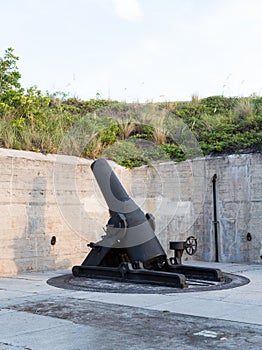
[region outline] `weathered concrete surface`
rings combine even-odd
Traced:
[[[56,157],[50,155],[46,156],[29,152],[21,152],[6,150],[0,150],[0,179],[1,193],[0,204],[1,226],[0,237],[1,245],[0,274],[13,274],[20,271],[41,270],[53,269],[60,266],[60,268],[67,267],[74,261],[78,261],[80,255],[84,256],[84,249],[85,241],[67,225],[67,223],[63,218],[57,204],[53,179],[54,171],[54,165]],[[53,235],[57,236],[57,245],[51,246],[50,242]]]
[[[140,193],[144,194],[144,200],[140,199],[146,211],[151,211],[157,219],[157,232],[162,245],[168,250],[169,240],[185,240],[188,236],[193,235],[198,239],[199,247],[198,252],[194,259],[203,259],[209,261],[215,261],[215,250],[213,185],[212,181],[213,175],[217,175],[216,187],[218,231],[218,250],[220,262],[246,262],[261,263],[262,245],[262,158],[262,154],[238,155],[212,158],[198,159],[175,164],[171,163],[161,164],[154,169],[148,168],[132,170],[132,184],[143,183],[147,184]],[[251,234],[251,241],[247,240],[247,233]],[[185,254],[184,258],[188,259]]]
[[[36,154],[38,153],[0,149],[0,186],[1,190],[0,207],[1,226],[0,237],[1,254],[0,261],[0,275],[6,275],[24,271],[34,271],[67,268],[82,262],[88,252],[87,243],[99,240],[103,232],[102,228],[108,220],[108,210],[90,169],[91,161],[74,157]],[[185,253],[184,260],[197,259],[215,261],[215,247],[213,217],[212,176],[217,173],[218,241],[219,261],[261,263],[262,249],[262,154],[254,154],[204,159],[200,159],[175,164],[171,162],[152,167],[143,167],[132,170],[125,169],[110,162],[126,189],[145,212],[151,212],[156,218],[157,227],[156,233],[164,248],[168,251],[169,240],[183,240],[191,234],[197,237],[199,245],[198,254],[190,259]],[[54,247],[50,244],[52,236],[56,236],[56,243]],[[252,241],[247,240],[247,232],[251,233]]]
[[[15,334],[9,331],[4,341],[20,345],[29,344],[29,348],[36,349],[40,344],[47,349],[116,349],[120,348],[133,349],[166,349],[179,347],[181,349],[208,349],[212,347],[216,349],[234,349],[238,347],[251,349],[260,349],[262,338],[262,327],[240,323],[203,318],[172,313],[165,310],[157,311],[118,305],[107,304],[85,300],[78,300],[70,298],[58,298],[51,301],[45,300],[40,302],[17,305],[11,309],[19,312],[10,311],[5,314],[6,318],[12,321],[17,316],[16,322],[20,324],[24,317],[28,319],[28,325],[31,329],[31,324],[37,324],[43,327],[41,341],[34,339],[36,333],[32,328],[32,332],[23,334],[20,325],[18,334],[13,340],[9,334]],[[64,337],[66,331],[67,335],[66,344]]]
[[[200,252],[200,256],[207,260],[214,260],[214,248],[208,250],[207,247],[214,247],[214,230],[212,210],[213,210],[212,187],[211,181],[213,174],[217,174],[217,182],[218,232],[218,241],[219,261],[224,262],[252,262],[261,263],[262,241],[261,217],[262,209],[262,154],[255,154],[253,155],[238,155],[206,160],[206,172],[207,192],[203,210],[203,214],[199,216],[198,220],[202,220],[202,231],[206,240],[206,243]],[[248,242],[247,233],[251,234],[252,240]],[[198,229],[195,233],[200,239],[201,233]]]
[[[262,303],[261,299],[262,277],[262,266],[258,265],[223,264],[208,264],[229,272],[234,272],[247,277],[252,281],[247,285],[229,290],[189,293],[165,294],[134,294],[130,295],[117,293],[96,293],[81,291],[77,292],[52,287],[46,283],[48,278],[67,273],[69,271],[24,273],[16,276],[0,278],[0,349],[10,350],[15,349],[40,350],[38,349],[70,350],[101,349],[110,350],[122,348],[136,350],[147,350],[179,348],[183,350],[208,349],[239,349],[260,350],[262,339]]]

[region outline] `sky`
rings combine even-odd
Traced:
[[[0,0],[0,58],[4,55],[6,49],[11,46],[19,58],[18,67],[22,76],[21,85],[26,88],[35,85],[44,93],[63,92],[71,96],[86,100],[94,98],[99,94],[101,98],[131,102],[191,100],[193,95],[202,98],[214,95],[237,96],[262,95],[262,0],[64,0]]]

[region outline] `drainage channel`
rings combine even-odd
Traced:
[[[247,284],[251,281],[243,276],[228,273],[224,273],[224,282],[215,282],[193,279],[187,279],[188,288],[183,289],[158,285],[123,282],[109,280],[91,279],[83,277],[75,277],[71,274],[51,278],[46,282],[50,285],[59,288],[80,291],[110,293],[142,294],[161,294],[184,293],[229,289],[239,287]]]

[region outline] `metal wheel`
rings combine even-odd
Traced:
[[[193,236],[189,236],[191,237],[188,237],[185,243],[185,249],[188,255],[194,255],[196,253],[197,249],[197,239]]]
[[[80,273],[80,270],[78,266],[74,266],[72,270],[73,275],[74,277],[78,277]]]

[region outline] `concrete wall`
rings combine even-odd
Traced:
[[[143,206],[145,211],[152,211],[157,219],[157,233],[161,242],[170,255],[169,241],[176,240],[184,240],[191,235],[195,236],[198,241],[198,250],[196,255],[192,257],[184,255],[184,260],[197,259],[212,261],[216,261],[216,248],[218,252],[218,261],[223,262],[243,262],[262,263],[262,154],[252,154],[201,159],[174,164],[162,164],[155,169],[145,168],[132,171],[133,183],[143,182],[148,184],[143,187],[147,189]],[[217,249],[215,239],[214,218],[213,177],[215,173],[217,177],[216,184],[217,222]],[[247,238],[249,232],[251,238],[250,242]]]
[[[108,210],[90,169],[91,161],[73,157],[45,155],[28,152],[0,149],[0,186],[1,190],[0,205],[1,228],[0,233],[0,275],[13,274],[22,271],[31,271],[71,267],[75,264],[80,264],[88,252],[86,244],[92,241],[98,241],[103,233],[102,227],[106,224],[108,217]],[[169,240],[182,240],[193,234],[198,240],[199,250],[193,258],[184,254],[184,259],[201,259],[214,262],[215,256],[215,243],[214,236],[212,176],[217,173],[217,179],[218,247],[219,261],[250,262],[261,263],[262,247],[262,154],[255,154],[194,160],[176,164],[172,163],[161,164],[156,167],[142,167],[131,171],[110,163],[127,190],[144,211],[153,213],[157,223],[156,233],[169,255],[173,254],[168,250]],[[51,246],[51,239],[56,236],[56,244]],[[251,241],[246,240],[248,231],[251,235]]]

